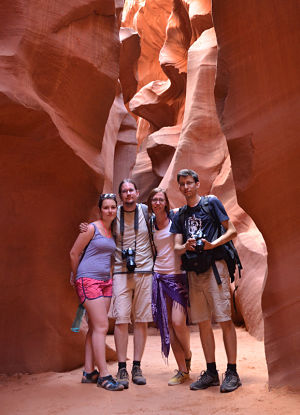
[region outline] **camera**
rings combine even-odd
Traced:
[[[122,250],[122,256],[123,260],[126,260],[127,271],[132,272],[134,271],[136,267],[135,258],[135,250],[131,248],[127,248],[127,249]]]
[[[196,240],[196,245],[195,249],[197,253],[201,253],[203,251],[205,243],[202,240],[202,238],[205,238],[205,234],[203,234],[202,230],[198,230],[197,232],[190,235],[190,237]]]

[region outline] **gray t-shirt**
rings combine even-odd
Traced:
[[[110,274],[112,258],[114,254],[116,246],[113,238],[108,238],[100,234],[99,230],[95,224],[91,224],[94,226],[95,232],[93,237],[89,243],[79,264],[77,271],[76,280],[82,277],[90,278],[98,280],[106,281],[111,278]]]
[[[124,226],[123,245],[123,249],[130,248],[135,249],[135,238],[136,240],[136,253],[135,257],[136,267],[134,272],[147,273],[151,273],[153,266],[153,259],[148,230],[144,215],[140,204],[137,204],[138,208],[138,228],[137,235],[135,235],[134,224],[135,211],[129,212],[124,211]],[[115,226],[116,242],[117,248],[115,254],[114,274],[128,273],[126,266],[126,260],[122,259],[121,248],[120,217],[121,208],[118,207],[118,209]]]

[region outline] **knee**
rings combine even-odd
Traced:
[[[98,333],[96,334],[106,335],[108,331],[108,326],[109,328],[108,320],[107,322],[103,322],[103,323],[98,325],[94,327],[93,332]]]
[[[227,332],[230,331],[235,330],[234,327],[232,320],[228,320],[228,321],[221,322],[219,323],[221,327],[223,332]]]
[[[208,320],[198,323],[199,328],[200,332],[203,332],[212,331],[212,327],[211,322],[210,320]]]
[[[178,319],[174,318],[176,319],[172,319],[172,326],[175,331],[179,331],[183,329],[184,329],[185,325],[185,323],[182,319]]]

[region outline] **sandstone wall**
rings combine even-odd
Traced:
[[[69,262],[68,253],[77,234],[78,224],[82,219],[88,219],[92,208],[97,202],[98,194],[102,189],[108,165],[113,165],[113,150],[108,153],[107,146],[114,150],[117,134],[113,141],[103,140],[106,123],[114,100],[119,72],[120,43],[119,38],[119,16],[123,2],[117,2],[117,10],[113,0],[97,1],[77,0],[70,2],[36,0],[12,2],[8,0],[1,3],[0,18],[0,95],[1,117],[0,131],[1,139],[1,229],[2,233],[0,253],[1,263],[1,284],[0,337],[1,351],[0,364],[1,372],[9,373],[72,369],[83,362],[83,335],[71,334],[70,327],[77,305],[77,299],[68,282],[69,274]]]
[[[250,333],[260,339],[263,339],[263,323],[261,307],[261,298],[262,288],[267,268],[266,259],[267,253],[263,237],[249,216],[238,206],[227,143],[217,115],[214,92],[217,56],[217,45],[211,15],[210,2],[201,0],[191,1],[175,0],[166,24],[165,39],[158,56],[160,66],[169,80],[155,79],[158,71],[152,72],[152,81],[145,85],[138,85],[139,90],[129,102],[130,109],[139,117],[138,124],[142,123],[141,118],[149,123],[147,129],[144,124],[137,132],[140,145],[135,166],[133,170],[133,177],[139,186],[142,200],[146,200],[150,190],[160,184],[167,190],[172,206],[181,206],[186,202],[178,190],[176,175],[181,168],[192,168],[200,174],[201,193],[206,194],[213,193],[220,197],[239,231],[239,236],[236,242],[239,250],[244,268],[243,279],[239,281],[238,300],[240,314],[233,316],[236,322],[243,321]],[[144,39],[151,42],[153,26],[162,23],[154,18],[150,23],[137,29],[141,37],[141,59],[148,55],[143,51]],[[151,8],[152,2],[146,2],[133,13],[125,15],[123,24],[134,24]],[[155,66],[152,61],[149,71]]]
[[[299,234],[300,222],[297,208],[300,204],[298,163],[300,150],[298,134],[300,129],[299,106],[299,92],[300,88],[299,67],[300,59],[299,30],[300,6],[298,1],[256,0],[234,1],[213,0],[213,19],[216,31],[219,49],[216,88],[216,100],[222,128],[228,142],[233,168],[233,172],[239,203],[253,218],[264,236],[268,249],[268,277],[265,284],[262,304],[265,329],[265,346],[270,386],[286,386],[300,390],[300,331],[299,327],[300,303],[299,257],[300,239]]]

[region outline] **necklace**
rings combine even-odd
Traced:
[[[111,238],[111,231],[107,229],[104,225],[103,221],[101,219],[99,220],[101,225],[101,230],[104,234],[105,237],[110,238]]]

